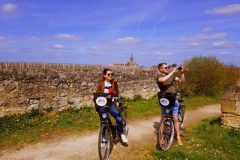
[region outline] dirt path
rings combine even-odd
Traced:
[[[19,150],[15,151],[10,151],[0,154],[0,159],[3,160],[94,160],[98,159],[97,142],[98,136],[98,132],[88,133],[85,135],[75,135],[67,137],[53,141],[47,142],[43,142],[36,144],[27,146]],[[129,137],[129,146],[125,147],[119,144],[115,145],[110,157],[111,160],[123,160],[134,159],[138,160],[143,159],[152,159],[148,155],[149,151],[155,149],[156,141],[155,126],[159,124],[160,116],[137,121],[129,122],[129,127],[130,129],[128,139]],[[215,117],[219,116],[221,113],[219,104],[215,105],[210,105],[199,108],[195,110],[190,110],[186,111],[185,122],[185,127],[192,125],[199,122],[204,119]]]

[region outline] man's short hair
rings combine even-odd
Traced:
[[[167,65],[167,63],[163,62],[165,63],[162,63],[158,64],[158,69],[160,69],[160,67],[164,66],[162,65]]]

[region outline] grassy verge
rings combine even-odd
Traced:
[[[157,150],[153,152],[154,159],[158,159],[159,160],[163,159],[186,160],[194,159],[195,160],[213,160],[217,159],[219,160],[223,160],[227,159],[236,160],[240,159],[240,153],[239,155],[240,145],[240,130],[228,129],[221,127],[220,123],[220,119],[215,119],[206,121],[205,121],[190,130],[184,134],[185,145],[180,147],[176,146],[172,146],[169,151],[165,151]]]
[[[140,96],[135,96],[133,100],[128,99],[124,99],[123,101],[124,103],[128,108],[128,115],[129,119],[139,119],[153,115],[159,114],[160,112],[159,104],[157,98],[155,97],[153,97],[147,100],[142,99]]]
[[[92,130],[98,128],[99,121],[98,120],[98,115],[96,114],[94,109],[90,108],[78,109],[80,110],[73,109],[69,109],[61,112],[48,114],[44,114],[37,110],[33,110],[32,112],[20,115],[8,116],[0,118],[0,150],[6,148],[12,147],[17,145],[21,145],[25,143],[35,142],[44,139],[53,137],[55,135],[71,132],[79,132],[83,131]]]
[[[185,103],[188,109],[191,109],[205,105],[220,103],[221,97],[221,96],[219,93],[218,95],[210,96],[196,96],[186,97],[185,99]]]
[[[33,143],[39,141],[43,139],[48,139],[57,135],[63,135],[63,133],[77,133],[85,131],[93,130],[97,129],[99,125],[99,121],[98,114],[96,113],[94,108],[84,108],[80,109],[70,109],[56,113],[52,113],[44,114],[36,109],[31,112],[22,115],[8,116],[0,118],[0,150],[17,146],[27,143]],[[160,110],[157,98],[155,97],[145,100],[139,96],[135,96],[133,100],[127,99],[122,100],[126,106],[128,106],[129,119],[139,119],[154,115],[160,115]],[[217,103],[219,99],[208,97],[186,97],[186,105],[192,108],[201,104]]]

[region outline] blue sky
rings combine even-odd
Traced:
[[[225,64],[231,64],[240,66],[240,0],[203,0],[199,1],[189,0],[94,0],[50,0],[0,0],[0,62],[7,62],[61,63],[94,64],[126,63],[129,59],[132,52],[137,63],[141,65],[148,66],[156,65],[161,62],[174,63],[179,64],[194,56],[206,55],[216,56],[219,60]]]

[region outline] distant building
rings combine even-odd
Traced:
[[[135,62],[132,52],[129,60],[130,61],[125,64],[109,64],[112,66],[123,66],[132,67],[130,68],[135,67],[139,67],[139,65]]]
[[[133,57],[133,55],[132,53],[129,61],[126,65],[127,66],[135,67],[139,67],[137,63],[135,61]]]

